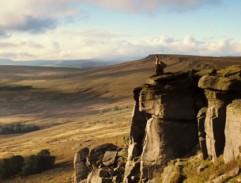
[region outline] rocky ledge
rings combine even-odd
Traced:
[[[149,182],[161,182],[156,179],[163,171],[169,162],[178,158],[188,157],[194,154],[196,149],[200,149],[202,154],[202,158],[214,161],[222,154],[225,164],[239,159],[241,154],[241,93],[241,66],[238,65],[218,70],[212,69],[175,73],[165,73],[162,75],[149,77],[143,86],[134,89],[134,98],[135,102],[130,132],[130,137],[127,161],[125,165],[125,168],[120,156],[118,162],[118,147],[111,145],[102,145],[106,148],[101,147],[97,147],[89,152],[89,149],[82,149],[76,154],[75,163],[75,182],[86,182],[90,183],[107,182],[124,182],[128,183]],[[168,176],[165,174],[163,179],[167,180]],[[170,172],[169,169],[163,172]]]

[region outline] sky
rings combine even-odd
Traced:
[[[197,55],[220,56],[241,56],[241,0],[125,0],[13,0],[0,0],[0,59],[27,60],[58,60],[81,59],[95,59],[124,60],[142,58],[150,54],[180,54]]]

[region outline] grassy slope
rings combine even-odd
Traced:
[[[87,69],[52,68],[28,67],[0,66],[0,86],[9,87],[31,85],[32,89],[21,90],[17,91],[0,91],[0,100],[1,104],[0,113],[0,124],[19,122],[26,124],[35,124],[40,126],[42,130],[28,134],[0,136],[0,158],[8,157],[14,154],[20,154],[26,156],[33,154],[44,148],[48,148],[53,154],[57,156],[57,163],[60,165],[55,169],[42,174],[19,180],[15,179],[11,182],[70,182],[72,173],[72,161],[74,153],[82,147],[89,146],[93,146],[107,142],[111,142],[120,145],[122,144],[122,137],[128,134],[131,117],[132,107],[133,102],[132,97],[132,92],[133,88],[142,85],[147,77],[153,74],[154,68],[154,59],[152,55],[141,60],[133,62],[128,62],[113,66]],[[214,63],[219,66],[222,66],[237,63],[241,63],[241,58],[215,58],[205,57],[183,56],[180,61],[180,56],[165,56],[162,60],[168,64],[166,71],[174,72],[187,70],[193,67],[200,67],[200,63]]]

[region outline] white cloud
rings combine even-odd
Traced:
[[[127,12],[135,12],[133,13],[139,12],[143,12],[150,13],[158,10],[162,7],[167,7],[172,10],[176,10],[179,11],[191,9],[196,8],[194,9],[199,8],[205,5],[215,5],[219,4],[223,1],[221,0],[100,0],[83,0],[84,2],[96,4],[109,8],[119,9],[119,10]]]
[[[237,41],[227,38],[213,38],[208,40],[204,39],[199,39],[194,36],[188,36],[180,38],[162,35],[153,37],[153,36],[146,37],[144,38],[133,35],[121,34],[102,29],[74,29],[70,30],[68,29],[58,28],[54,31],[51,31],[37,36],[33,35],[27,35],[23,36],[20,34],[15,34],[9,38],[5,38],[0,44],[0,58],[6,58],[18,60],[47,59],[75,59],[108,58],[113,59],[140,58],[150,54],[157,53],[170,54],[168,53],[183,54],[203,55],[220,56],[227,56],[229,55],[234,56],[241,55],[241,40]]]
[[[215,5],[221,3],[223,0],[38,0],[0,0],[0,5],[1,9],[0,14],[0,57],[20,60],[33,59],[68,59],[91,58],[113,58],[142,57],[152,53],[172,53],[206,55],[241,55],[241,42],[236,41],[226,38],[219,38],[210,40],[198,39],[194,36],[189,36],[177,39],[176,37],[160,35],[155,37],[151,36],[143,38],[121,33],[117,33],[112,30],[108,31],[103,29],[79,29],[73,26],[72,29],[65,24],[65,20],[72,20],[80,16],[85,16],[85,11],[81,8],[86,7],[82,5],[90,3],[103,7],[131,13],[150,13],[155,12],[164,7],[175,10],[183,10],[199,8],[203,6],[212,4]]]
[[[106,8],[115,9],[126,12],[137,13],[150,13],[154,12],[158,10],[162,7],[166,7],[170,9],[183,10],[197,8],[207,4],[218,4],[223,0],[100,0],[38,0],[40,1],[32,0],[1,0],[0,3],[1,10],[0,13],[0,36],[4,36],[13,32],[18,32],[41,33],[47,31],[47,30],[56,28],[59,23],[64,20],[68,20],[74,19],[85,13],[82,7],[86,4],[90,3],[101,6]]]
[[[77,15],[81,14],[82,10],[77,6],[75,6],[76,0],[42,0],[38,1],[32,0],[1,0],[0,3],[1,10],[0,13],[0,36],[9,33],[16,32],[20,32],[39,33],[44,32],[49,29],[54,29],[62,20],[67,19],[74,19]]]

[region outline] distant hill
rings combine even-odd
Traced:
[[[9,59],[0,59],[0,65],[7,65],[26,66],[38,66],[57,67],[63,67],[82,68],[87,68],[94,67],[111,65],[116,64],[121,62],[119,61],[107,61],[90,59],[88,60],[41,60],[23,61],[16,61]]]

